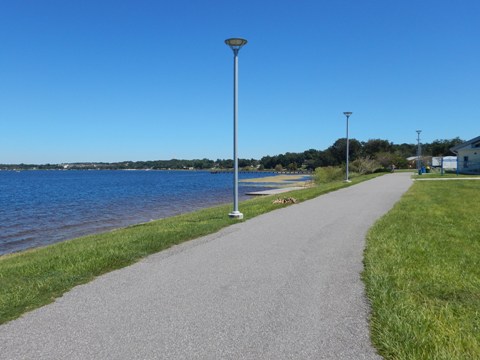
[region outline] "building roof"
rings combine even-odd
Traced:
[[[457,145],[449,149],[454,153],[455,153],[459,152],[457,151],[464,148],[478,143],[479,145],[480,143],[480,136],[477,137]]]

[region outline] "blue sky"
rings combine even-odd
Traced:
[[[344,111],[351,111],[350,137],[363,141],[375,138],[387,139],[395,143],[415,143],[418,128],[423,142],[460,137],[466,140],[480,135],[480,0],[329,0],[243,0],[171,0],[70,0],[5,0],[0,2],[0,163],[57,163],[70,162],[210,158],[232,158],[233,53],[223,42],[228,37],[245,37],[249,42],[239,53],[239,157],[254,158],[288,152],[301,152],[310,148],[324,149],[346,134]]]

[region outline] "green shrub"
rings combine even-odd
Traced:
[[[320,183],[326,183],[336,181],[343,180],[344,176],[345,176],[343,167],[338,167],[328,166],[326,167],[320,167],[315,169],[314,178],[315,183],[319,184]]]
[[[349,168],[350,171],[363,175],[367,174],[371,174],[376,172],[381,169],[382,169],[382,166],[377,160],[368,158],[359,158],[352,162]]]
[[[385,169],[390,169],[392,164],[398,169],[399,168],[404,168],[408,167],[408,161],[403,157],[397,154],[394,154],[386,152],[380,152],[375,155],[375,157],[376,161]]]

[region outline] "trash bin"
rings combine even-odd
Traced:
[[[418,171],[418,175],[422,175],[422,171],[420,168]]]
[[[426,169],[423,165],[423,167],[421,167],[421,171],[422,173],[426,173]]]

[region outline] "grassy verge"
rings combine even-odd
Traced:
[[[398,204],[369,231],[365,256],[365,269],[363,276],[372,306],[371,329],[373,342],[381,355],[388,359],[480,359],[480,243],[479,239],[480,219],[480,182],[466,180],[459,182],[416,182]]]
[[[412,177],[416,179],[431,178],[480,178],[478,175],[473,175],[475,174],[469,175],[461,174],[449,173],[441,174],[437,172],[433,172],[435,173],[427,173],[420,175],[416,174]]]
[[[0,324],[16,318],[25,312],[49,303],[76,285],[88,282],[98,275],[129,265],[150,254],[155,253],[185,241],[215,232],[236,222],[227,216],[231,209],[231,205],[224,205],[138,225],[106,233],[84,237],[20,253],[0,257]],[[372,178],[373,175],[354,179],[351,184],[336,182],[283,194],[281,196],[293,196],[299,201],[304,201],[328,192]],[[262,197],[242,202],[240,208],[246,220],[286,205],[271,204],[276,197]]]

